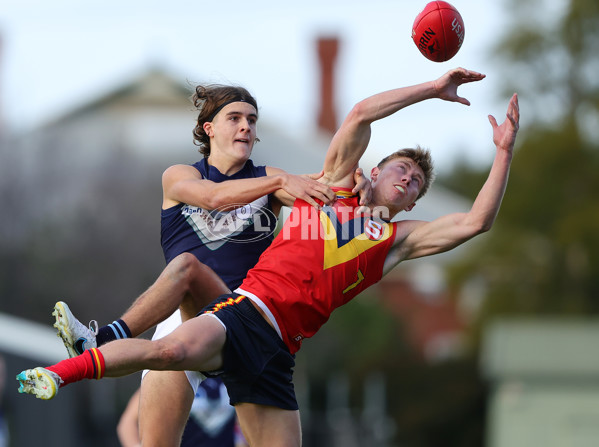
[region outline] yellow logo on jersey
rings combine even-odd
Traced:
[[[324,207],[320,213],[320,220],[323,231],[324,252],[323,269],[325,270],[353,259],[362,253],[376,245],[388,239],[392,236],[392,227],[387,223],[375,221],[367,217],[359,216],[349,220],[342,224],[340,223],[334,210],[329,207]]]
[[[358,269],[357,274],[357,280],[344,289],[342,293],[344,294],[348,292],[358,286],[364,279],[363,273],[362,273],[360,269]]]

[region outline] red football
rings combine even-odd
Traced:
[[[463,43],[465,31],[463,20],[457,9],[450,4],[444,1],[432,1],[426,5],[424,9],[415,19],[412,30],[412,39],[422,54],[431,61],[438,62],[443,62],[452,58],[458,51]]]

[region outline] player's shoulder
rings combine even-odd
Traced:
[[[398,220],[390,223],[395,226],[395,235],[394,246],[400,245],[418,228],[423,225],[427,223],[427,222],[419,220]]]
[[[163,182],[170,183],[174,181],[193,178],[200,179],[202,178],[200,171],[192,165],[180,164],[176,164],[168,167],[163,173]]]
[[[264,166],[265,172],[266,170],[266,175],[270,176],[282,174],[287,172],[282,169],[277,167],[269,166]]]

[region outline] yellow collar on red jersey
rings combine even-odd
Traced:
[[[355,197],[358,195],[354,193],[353,193],[351,189],[346,188],[342,188],[332,187],[331,189],[334,191],[338,199]]]

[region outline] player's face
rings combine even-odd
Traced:
[[[222,158],[224,157],[232,161],[241,161],[245,162],[250,157],[256,137],[257,111],[251,104],[243,102],[234,102],[224,107],[214,118],[211,125],[211,156]]]
[[[383,203],[394,208],[395,212],[406,210],[410,210],[413,206],[424,184],[425,178],[423,170],[411,159],[405,157],[401,157],[389,161],[378,171],[374,185],[376,186],[375,200],[379,203]]]

